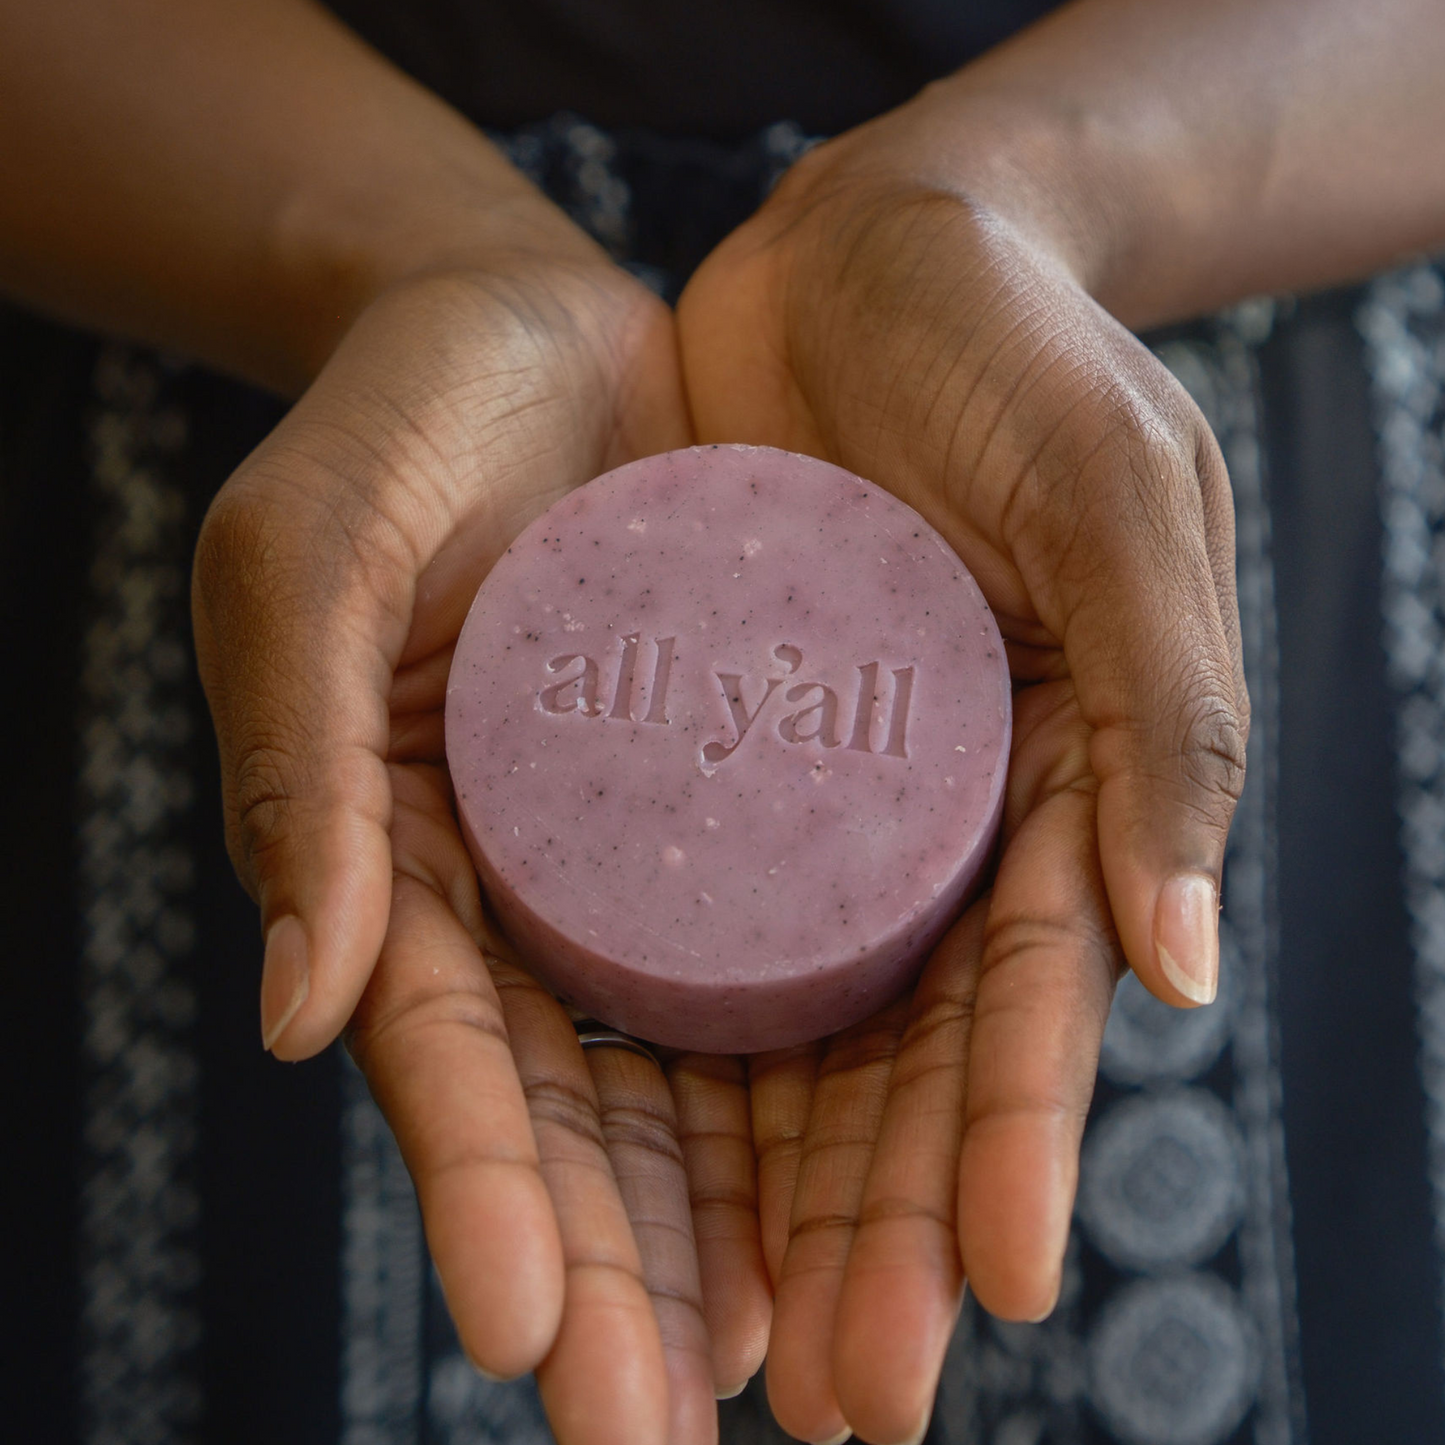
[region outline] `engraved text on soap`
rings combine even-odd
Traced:
[[[775,720],[774,731],[783,742],[793,744],[816,743],[827,750],[840,747],[871,754],[875,715],[884,701],[880,687],[881,664],[876,661],[856,666],[858,685],[846,742],[841,727],[841,703],[838,690],[820,681],[797,681],[785,688],[781,701],[793,709]],[[732,723],[733,741],[718,739],[703,745],[702,763],[716,767],[736,752],[786,678],[768,677],[762,697],[750,712],[744,699],[743,674],[714,672]],[[911,666],[891,670],[892,694],[886,734],[880,755],[907,759],[907,730],[916,670]],[[774,648],[774,656],[787,669],[789,676],[796,675],[804,663],[801,650],[788,644]]]
[[[856,691],[798,677],[804,662],[802,650],[782,643],[772,651],[786,675],[753,679],[740,672],[715,671],[711,675],[721,693],[731,734],[703,744],[699,761],[709,773],[736,753],[767,710],[771,714],[765,726],[783,743],[854,751],[907,760],[908,733],[916,673],[914,666],[885,669],[878,660],[856,665]],[[671,726],[667,704],[676,638],[666,637],[645,644],[638,633],[624,635],[608,703],[603,700],[602,669],[596,659],[583,654],[561,654],[545,663],[549,680],[536,695],[540,711],[555,716],[571,714],[651,726]],[[638,698],[639,654],[651,672]],[[851,694],[851,707],[844,707],[844,694]],[[746,698],[749,693],[757,699],[750,707]],[[777,694],[780,705],[768,709]]]

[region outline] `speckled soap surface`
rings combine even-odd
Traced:
[[[1010,686],[998,631],[978,588],[952,550],[916,513],[876,486],[814,458],[730,445],[672,452],[623,467],[566,496],[518,538],[481,588],[456,646],[447,697],[447,751],[464,832],[495,912],[528,966],[566,1001],[618,1028],[667,1045],[720,1052],[767,1050],[831,1033],[874,1012],[905,988],[978,879],[998,827],[1010,728]]]

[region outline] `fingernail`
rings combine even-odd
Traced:
[[[515,1376],[503,1376],[490,1371],[481,1366],[471,1354],[467,1352],[466,1357],[468,1362],[477,1375],[490,1384],[505,1385],[519,1377]]]
[[[746,1379],[736,1386],[724,1389],[715,1390],[716,1399],[720,1401],[735,1398],[741,1394],[747,1387],[750,1380]]]
[[[306,1000],[309,992],[308,946],[304,929],[296,916],[288,915],[274,922],[267,934],[261,991],[261,1017],[263,1048],[270,1052]]]
[[[897,1443],[897,1445],[921,1445],[927,1433],[931,1417],[931,1411],[925,1415],[921,1426],[906,1439]]]
[[[1179,992],[1196,1004],[1210,1004],[1217,995],[1219,959],[1218,942],[1218,893],[1213,879],[1201,873],[1181,873],[1169,879],[1160,892],[1154,919],[1154,940],[1162,972]]]
[[[840,1433],[824,1441],[819,1442],[815,1442],[815,1445],[844,1445],[845,1442],[852,1438],[853,1433],[851,1428],[845,1427]]]

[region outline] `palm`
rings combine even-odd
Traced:
[[[495,1374],[536,1368],[558,1436],[569,1445],[607,1439],[705,1441],[712,1431],[714,1384],[735,1385],[753,1370],[769,1302],[747,1199],[752,1182],[746,1098],[738,1066],[673,1064],[677,1101],[654,1067],[608,1050],[584,1057],[564,1010],[512,963],[489,928],[452,810],[442,742],[445,687],[452,646],[479,581],[521,528],[566,490],[627,459],[688,441],[669,315],[620,274],[579,271],[425,283],[372,307],[286,422],[220,495],[203,540],[197,590],[198,639],[229,774],[232,851],[271,917],[279,910],[269,817],[281,807],[275,787],[248,797],[247,777],[259,777],[247,669],[286,663],[291,714],[324,738],[349,807],[293,831],[326,866],[312,900],[312,990],[276,1050],[303,1057],[352,1015],[350,1041],[416,1180],[431,1249],[467,1353]],[[238,549],[267,554],[265,592],[234,567]],[[700,1271],[691,1218],[694,1203],[708,1229]],[[246,642],[279,633],[263,657]],[[289,594],[308,598],[304,609],[274,605]]]
[[[762,1173],[764,1234],[781,1253],[768,1381],[776,1412],[791,1432],[822,1439],[848,1424],[867,1438],[909,1438],[925,1417],[966,1272],[981,1302],[1007,1317],[1035,1317],[1052,1305],[1071,1208],[1079,1141],[1123,939],[1129,957],[1156,992],[1179,998],[1157,968],[1149,928],[1158,883],[1138,861],[1177,843],[1151,821],[1172,779],[1141,778],[1139,738],[1159,699],[1139,694],[1141,666],[1175,648],[1159,679],[1182,665],[1205,669],[1206,694],[1242,702],[1232,604],[1232,539],[1223,473],[1201,419],[1164,370],[1057,266],[947,197],[840,183],[826,160],[714,253],[679,308],[685,369],[699,438],[767,443],[822,455],[886,485],[935,524],[971,568],[999,619],[1019,689],[1002,852],[990,900],[975,907],[935,955],[912,1001],[831,1042],[814,1077],[812,1059],[773,1060],[755,1076],[756,1110],[778,1136],[803,1139],[790,1161]],[[1219,775],[1238,739],[1212,738],[1196,751]],[[1217,858],[1185,859],[1206,872]]]

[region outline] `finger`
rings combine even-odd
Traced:
[[[1154,394],[1143,401],[1133,392],[1112,398],[1098,439],[1073,480],[1050,488],[1060,533],[1051,567],[1063,617],[1061,634],[1085,719],[1094,727],[1090,757],[1099,782],[1098,831],[1101,862],[1116,927],[1129,960],[1147,986],[1165,1001],[1185,1005],[1208,1003],[1217,991],[1219,881],[1228,830],[1243,782],[1248,721],[1234,596],[1232,507],[1222,463],[1202,417],[1160,365],[1145,357],[1134,365]]]
[[[904,999],[830,1040],[818,1071],[816,1087],[799,1161],[788,1243],[777,1286],[767,1365],[768,1400],[781,1427],[804,1441],[832,1441],[850,1428],[833,1387],[832,1346],[837,1304],[908,1005]]]
[[[666,1363],[670,1445],[710,1445],[718,1439],[710,1344],[703,1312],[701,1281],[678,1124],[667,1079],[658,1065],[628,1050],[596,1046],[585,1051],[599,1099],[601,1121],[608,1152],[642,1262],[643,1274],[655,1313]]]
[[[392,664],[405,639],[406,588],[399,559],[388,559],[379,518],[343,495],[323,503],[326,468],[273,437],[265,453],[221,493],[206,519],[198,547],[193,604],[198,654],[220,744],[228,845],[239,874],[260,905],[265,939],[262,997],[262,1041],[282,1058],[297,1059],[315,1053],[334,1037],[357,1004],[385,936],[391,891],[390,825],[392,801],[385,759],[389,733],[387,702]]]
[[[457,867],[459,844],[433,788],[429,807],[424,783],[403,778],[398,821],[399,853],[410,872],[398,875],[386,944],[349,1036],[349,1045],[392,1128],[417,1189],[429,1245],[464,1350],[473,1362],[494,1376],[512,1376],[534,1368],[551,1348],[563,1309],[562,1247],[497,995],[479,950],[436,880]]]
[[[1040,1319],[1051,1310],[1057,1297],[1077,1181],[1079,1145],[1092,1094],[1099,1050],[1121,960],[1100,873],[1094,833],[1094,792],[1086,755],[1087,733],[1068,685],[1048,684],[1021,693],[1016,713],[1017,738],[1004,826],[1014,828],[1002,855],[991,898],[975,1005],[959,1176],[958,1231],[966,1276],[981,1305],[1007,1319]]]
[[[812,1104],[818,1066],[824,1047],[822,1041],[753,1056],[748,1062],[752,1130],[758,1164],[759,1230],[766,1266],[774,1287],[780,1275],[787,1244],[802,1144]]]
[[[936,948],[916,988],[896,1062],[839,1297],[832,1356],[837,1397],[844,1416],[861,1437],[878,1445],[920,1441],[926,1430],[944,1358],[962,1300],[963,1278],[957,1228],[958,1173],[974,1002],[988,903],[977,902]]]
[[[497,961],[494,966],[517,1067],[530,1108],[543,1171],[558,1221],[567,1276],[562,1322],[553,1348],[535,1373],[558,1445],[665,1445],[669,1432],[669,1396],[666,1359],[640,1253],[609,1156],[598,1095],[571,1022],[556,1001],[516,967]]]
[[[670,1063],[668,1069],[687,1174],[705,1317],[712,1355],[713,1385],[718,1398],[734,1397],[761,1366],[765,1352],[772,1311],[772,1283],[763,1254],[758,1214],[757,1160],[752,1135],[746,1062],[729,1056],[685,1054]]]

